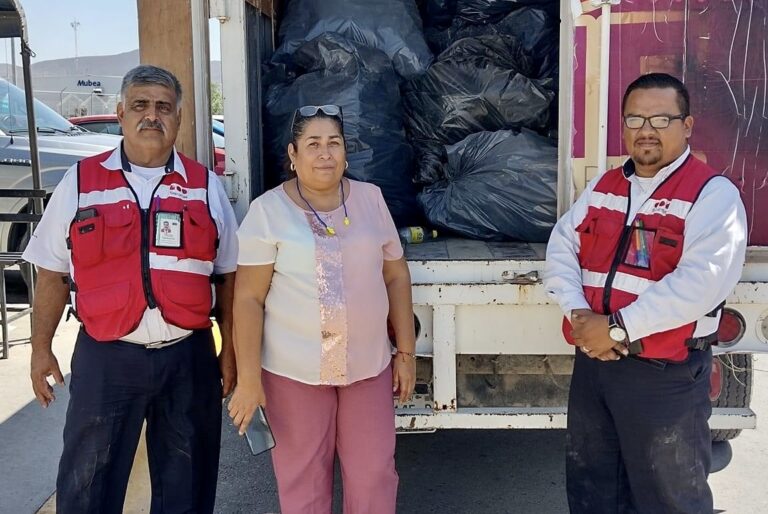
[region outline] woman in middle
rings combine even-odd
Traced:
[[[288,153],[294,177],[254,200],[238,232],[240,247],[235,293],[234,335],[238,369],[238,384],[229,405],[229,413],[242,435],[258,405],[264,405],[277,443],[272,453],[282,514],[331,513],[334,457],[338,453],[342,473],[345,513],[395,513],[398,478],[394,463],[395,440],[393,391],[404,401],[411,396],[415,383],[415,338],[409,273],[392,219],[378,187],[343,177],[347,164],[341,109],[335,105],[299,107],[293,117]],[[394,358],[387,334],[387,317],[392,322],[397,342]]]

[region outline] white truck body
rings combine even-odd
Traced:
[[[546,294],[541,279],[544,267],[545,245],[521,243],[488,244],[458,239],[411,246],[407,253],[413,284],[414,311],[420,326],[417,342],[420,371],[427,370],[412,404],[397,408],[397,428],[406,431],[428,431],[436,429],[540,428],[565,428],[567,387],[575,349],[566,344],[561,333],[561,310]],[[264,48],[274,43],[275,27],[269,17],[272,1],[210,0],[210,17],[220,19],[224,107],[227,133],[227,185],[239,219],[243,217],[253,196],[260,191],[255,172],[261,152],[260,101],[260,64],[266,56]],[[574,98],[574,68],[600,63],[593,55],[587,63],[575,64],[573,39],[576,26],[598,27],[600,20],[591,14],[592,6],[563,0],[561,23],[559,186],[559,213],[565,212],[588,179],[597,173],[600,162],[589,140],[586,158],[573,158],[574,107],[578,102],[599,103],[601,69],[587,69],[585,98]],[[762,352],[768,351],[768,252],[759,247],[751,247],[741,282],[726,302],[742,316],[746,326],[743,337],[732,347],[714,349],[716,354]],[[756,418],[748,404],[748,397],[741,405],[714,408],[710,424],[712,429],[733,430],[755,428]],[[535,376],[550,382],[558,396],[541,400],[535,380],[518,401],[498,402],[499,398],[512,398],[522,378]],[[494,383],[488,387],[508,388],[493,401],[471,400],[486,394],[464,378],[472,373]],[[722,380],[749,380],[726,358]],[[621,162],[621,156],[607,158],[610,165]],[[599,123],[588,115],[587,122]]]

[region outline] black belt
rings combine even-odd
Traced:
[[[690,350],[704,351],[709,350],[711,346],[718,344],[718,336],[716,332],[705,336],[685,339],[685,346]],[[643,352],[643,347],[641,339],[629,343],[628,348],[630,356],[637,355]]]
[[[704,351],[709,350],[711,346],[718,344],[718,335],[715,331],[715,333],[705,336],[695,338],[691,338],[687,339],[685,343],[687,347],[691,350],[699,350]]]
[[[141,343],[130,341],[124,340],[120,340],[123,342],[148,349],[158,349],[168,347],[180,342],[189,337],[192,333],[170,340],[159,341],[147,343]]]
[[[631,341],[628,348],[629,352],[628,357],[636,359],[653,365],[662,369],[669,363],[678,363],[675,361],[669,361],[665,359],[658,359],[642,357],[639,355],[643,350],[643,346],[641,340]],[[695,338],[690,338],[685,341],[686,347],[691,351],[708,351],[712,345],[716,345],[718,341],[717,332],[709,335]]]

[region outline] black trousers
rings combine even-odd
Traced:
[[[577,351],[569,398],[567,430],[566,478],[569,507],[572,514],[611,514],[615,513],[668,514],[712,514],[713,500],[707,481],[711,457],[711,442],[708,420],[711,413],[711,404],[708,396],[712,358],[711,351],[691,351],[686,362],[661,364],[634,358],[624,358],[614,362],[604,362],[590,358]]]
[[[211,330],[200,330],[175,345],[158,349],[147,349],[136,344],[118,341],[107,343],[96,342],[81,329],[72,358],[69,401],[64,432],[64,447],[57,478],[57,510],[58,514],[121,513],[128,481],[143,423],[147,423],[146,437],[152,490],[151,513],[211,513],[214,507],[219,457],[222,407],[220,374]]]

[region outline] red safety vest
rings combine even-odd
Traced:
[[[111,152],[80,160],[78,167],[78,212],[70,225],[68,242],[73,266],[72,289],[75,294],[75,310],[87,333],[98,341],[112,341],[125,336],[137,328],[147,307],[159,309],[165,321],[180,328],[198,329],[211,327],[213,261],[218,247],[218,232],[208,206],[208,173],[207,168],[179,154],[188,179],[175,172],[166,173],[153,193],[149,209],[141,209],[135,192],[128,183],[122,170],[108,170],[101,165]],[[180,248],[156,246],[155,222],[158,212],[181,220]]]
[[[623,168],[611,169],[599,180],[590,196],[588,211],[582,223],[576,228],[580,238],[579,262],[582,269],[582,281],[585,297],[594,312],[609,314],[629,305],[648,287],[674,270],[682,256],[686,217],[706,183],[718,173],[692,155],[658,187],[640,209],[631,224],[627,220],[630,204],[630,181],[625,177]],[[693,337],[712,336],[711,323],[701,324],[711,331],[707,334],[697,333],[697,321],[664,332],[653,334],[642,339],[641,357],[677,361],[685,360],[688,354],[687,341]],[[563,318],[563,332],[568,342],[572,344],[570,320]]]

